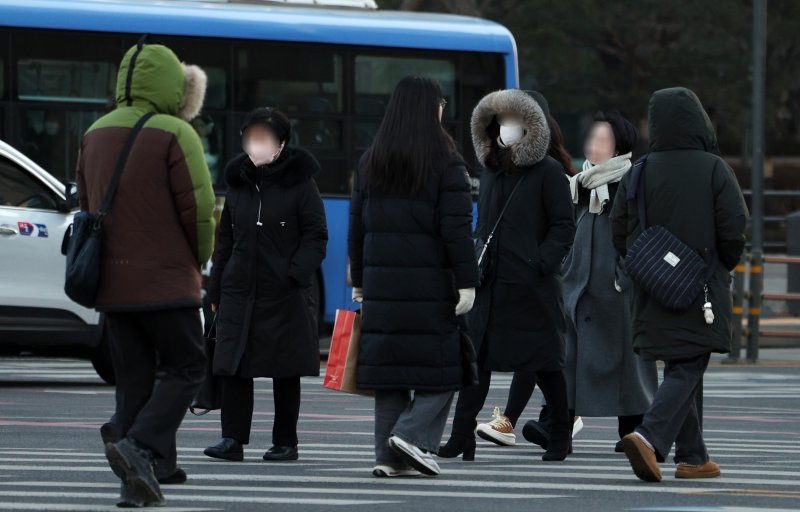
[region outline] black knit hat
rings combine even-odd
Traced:
[[[280,142],[287,143],[291,137],[291,123],[289,119],[285,114],[278,110],[270,107],[260,107],[250,112],[241,127],[240,132],[242,136],[247,128],[254,125],[260,125],[273,132]]]
[[[636,146],[638,141],[638,132],[634,125],[623,116],[619,111],[613,110],[607,111],[600,111],[595,114],[594,122],[605,122],[609,123],[614,134],[615,142],[615,150],[620,155],[631,153]]]

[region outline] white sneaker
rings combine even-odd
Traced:
[[[477,435],[486,440],[501,446],[515,446],[516,442],[516,436],[513,427],[507,417],[502,415],[499,408],[495,407],[493,413],[493,419],[488,423],[479,424],[476,429]]]
[[[406,468],[398,468],[388,465],[376,465],[372,472],[375,477],[402,477],[419,475],[419,472],[410,467]]]
[[[576,438],[575,437],[584,427],[584,422],[583,422],[581,417],[580,416],[576,416],[573,423],[572,438]]]
[[[413,468],[422,473],[427,475],[436,476],[440,474],[440,469],[438,465],[431,455],[422,451],[417,447],[396,436],[391,436],[388,441],[389,447],[399,455]]]

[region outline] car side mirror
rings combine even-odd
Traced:
[[[78,207],[77,188],[77,184],[74,182],[65,182],[65,199],[59,206],[59,212],[67,213]]]

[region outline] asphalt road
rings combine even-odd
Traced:
[[[270,380],[258,380],[253,442],[243,463],[216,462],[204,457],[201,450],[219,437],[219,415],[187,418],[178,436],[179,460],[191,477],[185,485],[165,487],[168,511],[234,510],[253,511],[403,510],[492,512],[534,510],[559,511],[711,511],[800,510],[800,368],[796,362],[751,367],[715,365],[706,377],[706,434],[712,457],[722,465],[723,477],[705,481],[675,481],[672,466],[664,464],[665,480],[659,484],[640,483],[632,474],[623,455],[612,453],[616,435],[615,419],[585,418],[586,427],[575,440],[575,454],[563,463],[543,463],[540,449],[523,441],[512,449],[479,444],[476,462],[441,461],[443,473],[439,478],[419,477],[389,480],[372,478],[372,400],[323,390],[320,378],[304,379],[300,426],[300,462],[272,464],[261,461],[262,452],[269,447],[272,413]],[[113,390],[101,384],[87,362],[66,359],[0,358],[0,510],[45,510],[78,511],[114,510],[119,484],[105,462],[97,428],[113,411]],[[510,377],[502,374],[495,378],[483,418],[488,418],[491,407],[503,404]],[[534,416],[541,396],[537,392],[525,416]]]

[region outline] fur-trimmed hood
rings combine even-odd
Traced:
[[[275,163],[259,167],[255,166],[246,153],[242,153],[232,159],[225,168],[225,180],[228,186],[235,188],[258,183],[264,181],[273,182],[285,187],[289,187],[313,178],[321,171],[321,166],[313,155],[305,149],[286,146]]]
[[[550,132],[546,116],[537,101],[527,92],[517,89],[509,89],[496,91],[485,96],[474,109],[471,120],[471,131],[473,144],[478,159],[482,165],[486,166],[486,160],[490,153],[498,132],[498,126],[497,117],[503,114],[514,113],[522,116],[525,134],[521,140],[510,147],[512,162],[518,167],[530,167],[540,162],[546,156],[550,142]]]

